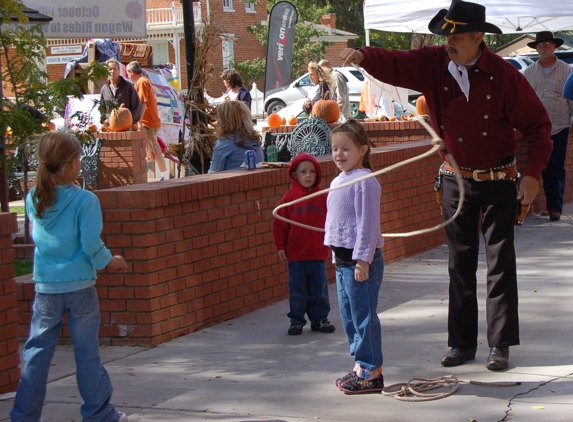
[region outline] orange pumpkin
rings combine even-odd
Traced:
[[[329,99],[329,94],[328,90],[325,94],[324,99],[316,101],[312,108],[312,115],[316,117],[324,120],[328,123],[332,123],[336,122],[339,118],[340,114],[340,110],[338,104],[334,101]]]
[[[429,114],[427,108],[426,100],[424,95],[420,95],[416,101],[416,111],[417,115],[427,115]]]
[[[297,118],[294,116],[290,116],[292,117],[289,117],[287,121],[289,125],[296,125],[298,122]]]
[[[285,117],[282,117],[281,123],[282,125],[286,125],[287,123],[287,121]]]
[[[56,129],[56,127],[54,123],[53,122],[49,122],[49,123],[48,127],[50,131],[55,131]]]
[[[282,123],[282,119],[278,114],[274,113],[270,115],[269,115],[267,119],[267,122],[270,127],[274,129],[275,128],[279,127]]]
[[[129,109],[126,108],[124,104],[121,104],[119,108],[114,110],[110,113],[109,120],[109,125],[113,132],[120,132],[127,131],[132,128],[133,120],[132,115]]]

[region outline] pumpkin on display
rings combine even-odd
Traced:
[[[49,122],[49,123],[48,127],[50,131],[55,131],[56,129],[56,127],[54,123],[53,122]]]
[[[416,113],[421,116],[422,115],[427,115],[429,114],[427,108],[426,100],[424,95],[420,95],[416,101]]]
[[[142,15],[143,11],[143,7],[139,4],[137,0],[135,1],[131,1],[127,4],[125,12],[128,17],[132,19],[139,19]]]
[[[279,127],[282,123],[282,119],[278,114],[274,113],[272,113],[272,114],[268,116],[267,121],[268,125],[273,129]]]
[[[290,116],[287,121],[289,125],[297,125],[298,121],[296,117],[294,116]]]
[[[324,96],[324,99],[316,101],[312,108],[312,115],[315,117],[320,118],[324,120],[328,123],[332,123],[336,122],[339,118],[340,114],[340,110],[338,104],[334,101],[329,99],[329,92],[327,91]]]
[[[281,123],[282,125],[286,125],[287,123],[287,121],[285,117],[282,117]]]
[[[129,109],[125,107],[122,103],[119,108],[111,111],[109,118],[109,125],[113,132],[120,132],[127,131],[132,128],[133,120],[132,115]]]

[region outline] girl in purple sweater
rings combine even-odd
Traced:
[[[380,206],[381,186],[375,178],[370,178],[347,187],[329,192],[327,200],[327,212],[324,244],[332,247],[335,266],[339,304],[343,327],[350,346],[350,353],[354,361],[354,368],[350,373],[336,380],[335,385],[346,394],[379,393],[383,390],[381,325],[377,313],[378,297],[383,275],[384,263],[381,251],[384,242],[380,230]],[[335,128],[331,135],[332,158],[341,172],[331,183],[332,188],[366,175],[373,172],[369,161],[370,149],[370,141],[362,124],[354,121],[350,121]]]

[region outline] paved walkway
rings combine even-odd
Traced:
[[[482,254],[479,266],[480,288],[480,343],[475,361],[455,368],[444,368],[438,363],[446,351],[447,291],[447,250],[444,246],[387,266],[381,291],[379,313],[383,328],[384,373],[387,385],[406,381],[413,377],[433,378],[450,374],[462,379],[487,382],[504,381],[521,382],[520,386],[498,387],[462,384],[457,393],[445,399],[419,403],[408,403],[381,395],[346,396],[333,386],[333,380],[351,370],[352,364],[339,319],[334,285],[330,289],[333,308],[330,319],[339,329],[333,334],[316,333],[305,328],[302,336],[288,336],[288,302],[284,301],[244,316],[174,340],[152,349],[115,347],[102,347],[102,354],[115,386],[113,401],[118,409],[128,413],[130,422],[170,421],[263,422],[357,421],[396,422],[510,421],[527,422],[550,421],[573,421],[573,268],[573,204],[569,204],[560,222],[550,222],[547,217],[529,217],[523,227],[516,228],[522,346],[511,347],[510,370],[500,373],[490,372],[484,367],[488,349],[485,339],[484,287],[485,265]],[[69,346],[59,346],[52,366],[43,422],[80,421],[80,397],[75,383],[73,355]],[[12,399],[0,400],[0,421],[8,420]]]

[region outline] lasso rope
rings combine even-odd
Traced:
[[[382,394],[388,396],[392,396],[401,401],[416,402],[430,401],[445,398],[455,393],[459,388],[461,383],[486,386],[506,387],[511,386],[521,385],[521,382],[484,382],[469,380],[458,380],[457,376],[448,375],[432,379],[422,378],[413,378],[405,383],[398,383],[388,386],[383,390]],[[451,384],[451,390],[443,392],[426,394],[425,392],[444,387]],[[398,388],[395,392],[390,390]]]
[[[408,237],[431,232],[442,228],[451,223],[460,214],[463,203],[465,189],[463,183],[457,164],[452,156],[446,150],[444,141],[439,137],[430,125],[426,123],[424,119],[416,116],[416,118],[432,136],[432,148],[428,151],[417,156],[407,159],[385,168],[374,172],[338,186],[325,189],[284,204],[277,206],[273,211],[273,216],[278,219],[297,226],[321,232],[325,231],[324,229],[308,225],[291,220],[279,215],[278,211],[282,209],[308,200],[331,191],[347,187],[367,179],[387,173],[399,167],[409,164],[427,157],[439,150],[446,151],[446,156],[450,164],[456,172],[455,175],[459,189],[459,200],[457,209],[453,216],[447,220],[433,227],[404,233],[385,233],[382,237]],[[370,77],[370,74],[362,73],[373,82],[380,86],[378,81]],[[354,67],[362,71],[360,68],[354,65]]]

